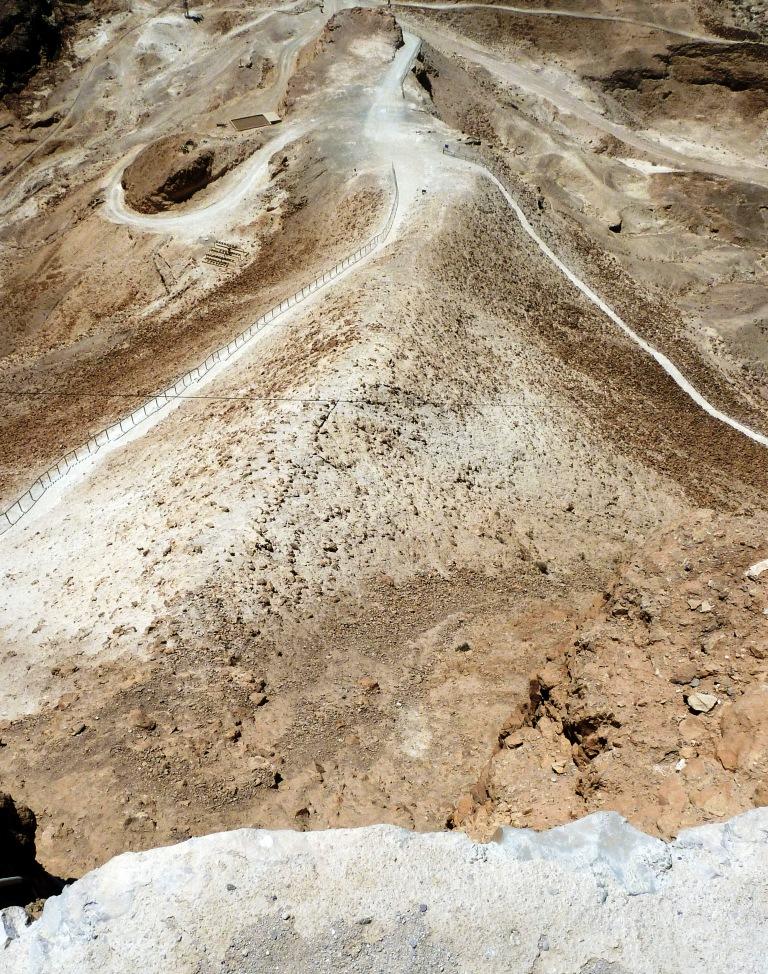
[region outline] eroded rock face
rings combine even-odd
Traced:
[[[10,794],[0,793],[0,833],[3,837],[3,861],[6,869],[16,872],[22,872],[35,858],[35,842],[36,820],[33,812],[24,805],[16,805]]]
[[[0,0],[0,96],[18,94],[33,80],[37,70],[58,59],[67,52],[69,41],[78,22],[97,20],[125,7],[123,0]]]
[[[217,140],[189,135],[167,137],[147,146],[125,170],[123,179],[126,201],[132,208],[142,213],[155,213],[170,209],[189,200],[242,161],[254,149],[255,140]]]
[[[724,769],[728,771],[750,773],[762,779],[759,788],[759,803],[768,802],[768,685],[762,685],[751,689],[729,707],[724,708],[721,720],[721,738],[717,747],[717,756]]]
[[[706,511],[660,531],[620,572],[601,600],[581,619],[574,640],[531,676],[528,700],[513,711],[499,733],[499,745],[471,791],[458,803],[451,821],[481,839],[503,824],[544,828],[600,808],[613,808],[644,830],[669,837],[684,829],[768,803],[768,646],[765,633],[765,583],[750,576],[751,540],[763,530],[740,518],[728,522]]]
[[[2,960],[9,974],[160,972],[224,971],[233,974],[268,971],[528,971],[576,974],[681,974],[700,969],[712,974],[760,971],[768,944],[762,896],[768,859],[768,809],[751,811],[727,823],[689,830],[669,844],[636,831],[615,813],[601,813],[545,833],[506,829],[491,844],[477,844],[461,833],[414,833],[388,826],[307,833],[246,830],[216,834],[144,853],[121,855],[47,902],[42,918],[27,928],[13,926]]]

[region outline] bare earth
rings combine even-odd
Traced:
[[[378,232],[397,203],[386,244],[264,332],[232,366],[161,419],[55,488],[0,541],[0,787],[37,812],[39,860],[54,874],[74,876],[116,855],[240,825],[301,830],[388,822],[420,830],[458,828],[485,839],[501,824],[550,828],[597,810],[618,810],[639,828],[664,837],[768,802],[768,574],[745,573],[768,555],[768,380],[768,39],[746,5],[640,2],[620,7],[583,0],[567,9],[609,19],[536,15],[470,5],[352,9],[337,1],[265,7],[205,1],[198,25],[158,0],[89,8],[68,32],[63,52],[0,108],[0,251],[4,302],[0,328],[0,498],[3,509],[58,457],[141,403]],[[522,226],[486,170],[501,180],[549,248],[720,411],[756,432],[751,438],[713,417],[562,274]],[[230,117],[279,110],[280,125],[235,134]],[[203,260],[216,240],[238,247],[238,258],[223,268]]]

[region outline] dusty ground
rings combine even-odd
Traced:
[[[81,31],[48,91],[32,86],[15,101],[5,141],[4,285],[1,496],[6,503],[56,456],[167,383],[378,230],[390,209],[394,164],[402,202],[386,247],[269,331],[216,382],[84,475],[5,537],[0,612],[0,785],[37,812],[40,859],[55,873],[73,875],[117,853],[242,824],[306,829],[380,822],[487,833],[502,822],[546,827],[595,809],[618,808],[639,826],[666,835],[764,802],[768,574],[752,582],[743,573],[766,555],[766,449],[708,415],[564,278],[521,230],[495,186],[440,149],[447,142],[498,173],[553,249],[642,335],[670,356],[714,404],[760,431],[768,430],[765,229],[768,211],[761,46],[706,47],[651,28],[480,11],[341,11],[302,4],[276,13],[208,3],[196,28],[154,3]],[[626,14],[701,35],[749,25],[684,4],[639,4]],[[235,137],[219,124],[240,113],[280,107],[284,121],[268,133]],[[238,244],[246,257],[223,271],[202,262],[214,238]],[[753,73],[736,91],[714,76],[734,56]],[[610,133],[589,111],[643,137],[655,155]],[[543,79],[585,108],[565,111],[529,79]],[[400,94],[397,71],[408,68],[413,31],[427,38]],[[694,690],[717,697],[710,712],[694,716],[686,700]],[[664,75],[624,88],[628,71],[661,65]],[[233,164],[216,180],[214,146]]]
[[[765,533],[765,518],[722,519],[709,512],[675,523],[650,540],[587,611],[573,619],[569,636],[547,652],[547,665],[531,673],[528,699],[513,710],[500,730],[498,749],[471,790],[458,804],[452,821],[461,828],[469,825],[488,835],[495,824],[532,825],[539,828],[610,805],[648,830],[668,835],[685,825],[767,804],[768,739],[764,714],[768,700],[768,638],[766,634],[766,587],[744,577],[744,566],[755,553],[755,532]]]

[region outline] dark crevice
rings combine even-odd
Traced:
[[[0,909],[16,906],[27,907],[50,896],[59,894],[68,881],[50,874],[37,862],[35,839],[37,824],[35,814],[24,805],[17,805],[9,794],[0,793]]]

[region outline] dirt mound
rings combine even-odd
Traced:
[[[162,139],[145,148],[125,170],[122,182],[127,203],[138,212],[150,214],[160,212],[186,202],[240,163],[258,146],[259,140],[219,141],[187,134],[182,134]]]
[[[499,824],[522,824],[540,829],[598,809],[617,809],[642,828],[668,836],[680,829],[768,803],[768,652],[764,616],[768,583],[744,575],[757,553],[752,540],[765,530],[765,517],[727,521],[707,512],[664,531],[627,566],[596,608],[582,619],[576,639],[545,667],[531,674],[529,699],[513,713],[499,734],[499,748],[470,794],[460,801],[452,822],[486,833]]]
[[[358,8],[337,12],[327,23],[318,42],[321,50],[335,42],[338,30],[342,32],[339,37],[349,39],[350,35],[357,35],[366,39],[376,34],[391,41],[395,50],[399,49],[403,43],[402,30],[393,13],[380,9]]]
[[[402,29],[393,14],[381,9],[354,8],[336,13],[327,23],[315,43],[307,46],[297,58],[296,69],[280,108],[283,113],[293,106],[297,99],[327,88],[340,62],[345,64],[348,85],[372,82],[371,71],[372,59],[382,64],[388,63],[403,44]]]

